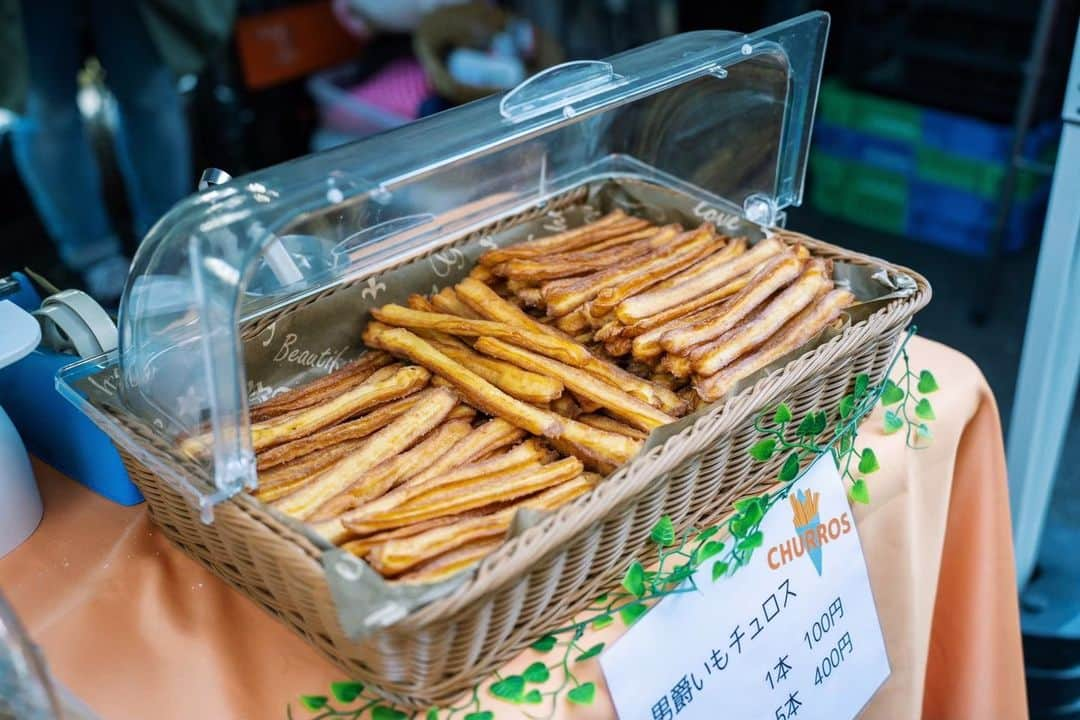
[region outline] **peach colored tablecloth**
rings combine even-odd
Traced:
[[[45,502],[43,526],[21,547],[0,561],[0,585],[45,653],[56,675],[104,718],[283,718],[290,702],[297,717],[306,716],[295,700],[301,694],[322,694],[341,674],[286,628],[168,544],[149,522],[143,507],[122,508],[100,498],[41,463],[35,465]],[[875,449],[883,469],[871,477],[872,504],[855,511],[893,672],[862,716],[873,720],[997,718],[1024,718],[1027,714],[1001,430],[995,403],[980,372],[967,358],[941,345],[916,338],[910,347],[913,369],[931,368],[942,388],[932,397],[937,414],[932,446],[919,452],[906,449],[901,436],[883,436],[878,415],[867,421],[860,439]],[[590,720],[615,716],[605,693],[590,708],[558,708],[561,718]],[[598,663],[591,661],[581,674],[602,683]],[[596,635],[608,641],[619,632],[613,625]],[[528,651],[511,665],[522,666],[534,659]],[[499,717],[518,717],[510,706]]]

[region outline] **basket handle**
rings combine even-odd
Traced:
[[[604,61],[583,60],[566,62],[546,69],[527,79],[505,94],[500,102],[500,113],[504,119],[517,123],[562,108],[565,116],[572,117],[575,113],[571,104],[627,84],[628,79],[616,73],[612,64]]]

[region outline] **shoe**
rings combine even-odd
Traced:
[[[88,293],[104,306],[114,305],[120,298],[123,292],[131,261],[122,255],[114,255],[94,263],[83,272],[83,277]]]

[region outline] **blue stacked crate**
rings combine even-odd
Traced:
[[[818,210],[870,227],[900,234],[971,255],[985,255],[989,250],[1000,191],[1009,159],[1012,132],[1008,127],[852,91],[836,83],[825,83],[822,89],[811,160],[811,201]],[[1049,178],[1021,171],[1003,245],[1006,251],[1018,251],[1039,234],[1049,190]],[[1038,127],[1026,140],[1025,157],[1044,159],[1053,156],[1059,129],[1056,122]]]

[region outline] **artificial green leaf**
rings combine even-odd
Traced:
[[[777,406],[773,420],[775,424],[778,424],[790,421],[792,418],[792,413],[790,408],[786,403],[782,403]]]
[[[538,661],[529,665],[521,675],[527,682],[534,683],[541,683],[545,682],[549,679],[550,675],[549,669],[545,663]]]
[[[546,635],[534,642],[530,647],[538,652],[545,653],[553,649],[557,641],[557,638],[551,635]]]
[[[640,597],[644,595],[645,589],[644,583],[645,579],[645,572],[643,567],[640,562],[634,560],[631,564],[626,573],[622,582],[622,586],[628,592],[636,597]]]
[[[904,399],[906,393],[895,383],[890,379],[886,381],[880,398],[882,405],[889,406],[898,403]]]
[[[895,412],[891,410],[887,410],[884,415],[884,430],[885,434],[892,434],[903,428],[904,423],[901,417]]]
[[[351,681],[339,681],[331,683],[331,691],[334,697],[339,701],[345,703],[351,703],[358,697],[364,688],[362,683]]]
[[[928,394],[936,391],[939,387],[933,374],[927,370],[922,370],[920,373],[917,388],[921,394]]]
[[[915,414],[920,418],[924,420],[934,420],[936,416],[929,400],[924,397],[917,402],[915,409]]]
[[[749,448],[749,453],[756,461],[765,461],[771,458],[774,452],[776,444],[776,440],[770,437],[759,441]]]
[[[594,630],[599,630],[605,628],[613,622],[613,617],[609,614],[603,614],[593,620],[591,625]]]
[[[494,697],[511,702],[519,702],[524,694],[525,688],[525,678],[520,675],[510,675],[492,684],[488,689]]]
[[[593,603],[600,604],[605,604],[608,600],[608,595],[609,594],[605,593],[595,599]]]
[[[567,694],[567,698],[571,703],[581,705],[592,705],[595,695],[595,684],[592,682],[586,682],[571,690]]]
[[[853,445],[853,434],[845,434],[840,437],[839,442],[839,453],[842,455],[850,451]]]
[[[479,712],[473,712],[464,716],[463,720],[494,720],[494,713],[491,711],[481,711]]]
[[[869,504],[870,501],[867,483],[862,478],[854,482],[850,491],[850,496],[853,501],[864,504]]]
[[[721,529],[717,526],[713,526],[703,530],[696,536],[695,541],[699,544],[705,542],[716,534]]]
[[[653,542],[661,546],[667,546],[673,544],[675,537],[675,533],[672,521],[669,516],[662,516],[651,529],[650,536]]]
[[[301,704],[308,710],[315,711],[324,707],[327,703],[328,698],[326,696],[316,695],[301,695],[299,699]]]
[[[717,541],[708,541],[699,548],[697,562],[700,564],[722,552],[725,546],[723,542]]]
[[[792,451],[785,460],[778,474],[778,480],[782,483],[788,483],[795,479],[798,474],[800,466],[798,454],[796,451]]]
[[[851,414],[855,405],[855,397],[851,394],[847,394],[841,400],[838,409],[839,415],[841,419],[847,419]]]
[[[622,621],[628,626],[632,625],[649,609],[642,603],[636,602],[628,605],[619,610],[619,614]]]
[[[541,704],[543,697],[539,689],[532,689],[523,697],[522,702],[526,704]]]
[[[869,376],[865,373],[861,373],[856,376],[854,386],[854,395],[856,399],[860,399],[865,396],[869,386]]]
[[[827,414],[823,411],[818,411],[815,413],[810,413],[814,420],[813,430],[814,430],[813,434],[817,435],[821,433],[826,429],[828,423]]]
[[[601,642],[591,647],[577,657],[575,661],[579,662],[587,660],[600,654],[604,648],[605,643]]]
[[[406,713],[388,706],[378,705],[373,708],[371,714],[372,720],[404,720],[408,717]]]
[[[434,707],[427,710],[425,717],[425,720],[439,720],[439,709]]]
[[[737,538],[742,538],[750,527],[743,521],[743,516],[737,516],[732,518],[729,524],[730,533]]]
[[[763,533],[759,530],[749,535],[738,543],[738,550],[751,550],[761,546],[763,542]]]
[[[858,466],[858,471],[863,474],[869,474],[878,470],[880,466],[875,454],[872,449],[866,447],[862,452]]]
[[[712,579],[714,582],[725,575],[729,568],[729,563],[722,561],[718,561],[713,564],[712,573]]]
[[[808,413],[799,424],[796,431],[800,437],[806,437],[814,435],[814,430],[815,424],[814,413]]]
[[[761,500],[758,498],[752,498],[743,511],[743,522],[748,528],[754,526],[760,521],[764,514]]]
[[[931,438],[932,434],[930,430],[929,426],[924,423],[920,423],[916,428],[916,432],[917,436],[927,439]]]

